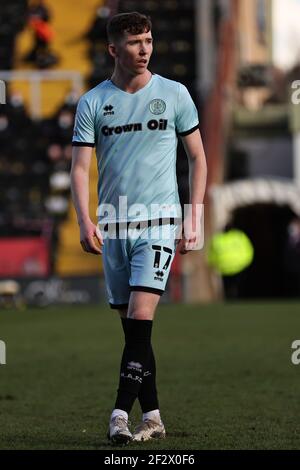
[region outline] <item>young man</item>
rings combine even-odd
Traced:
[[[114,409],[111,416],[108,436],[114,443],[127,443],[131,440],[139,441],[165,437],[165,429],[161,420],[157,395],[155,360],[151,344],[151,330],[155,311],[166,284],[176,248],[181,215],[176,178],[176,159],[177,133],[182,138],[189,161],[190,175],[190,209],[184,220],[184,233],[178,247],[182,255],[195,248],[199,237],[195,230],[196,210],[203,200],[206,180],[206,164],[198,126],[198,115],[194,104],[186,88],[181,84],[151,73],[147,68],[153,49],[150,18],[134,12],[113,16],[108,25],[109,52],[115,61],[115,68],[112,76],[84,95],[79,102],[76,117],[73,142],[72,181],[72,195],[78,218],[81,245],[86,252],[103,255],[103,264],[109,302],[111,307],[119,311],[125,336],[125,345],[121,362],[118,393]],[[89,199],[89,169],[93,146],[96,146],[99,176],[99,198],[98,217],[101,230],[90,219],[88,207]],[[137,397],[143,412],[143,419],[132,434],[128,427],[128,416]]]

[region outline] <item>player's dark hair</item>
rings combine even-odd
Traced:
[[[143,33],[148,32],[152,29],[152,25],[150,17],[136,12],[131,12],[129,13],[123,13],[113,16],[110,20],[107,25],[107,34],[109,42],[116,42],[120,40],[123,36],[125,32],[134,35],[142,34]]]

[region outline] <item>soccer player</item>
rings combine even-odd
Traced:
[[[108,298],[111,307],[119,312],[125,337],[125,345],[121,361],[118,391],[109,426],[108,437],[114,443],[125,444],[132,440],[139,441],[165,437],[165,430],[160,414],[156,385],[156,371],[155,358],[151,343],[152,324],[156,308],[164,291],[176,248],[183,254],[195,249],[199,240],[199,234],[195,228],[196,208],[203,203],[206,180],[206,162],[200,135],[197,110],[186,88],[181,84],[151,73],[148,67],[153,48],[150,17],[135,12],[115,15],[108,23],[108,49],[115,62],[115,68],[111,78],[104,81],[84,95],[79,102],[75,120],[71,177],[73,199],[80,229],[80,242],[86,252],[102,255]],[[190,210],[184,215],[183,230],[176,178],[176,151],[178,134],[183,141],[189,162],[190,178]],[[96,147],[99,177],[98,191],[99,195],[98,220],[99,226],[95,225],[89,215],[89,170],[93,146]],[[143,413],[142,421],[131,434],[128,425],[128,416],[137,397]]]

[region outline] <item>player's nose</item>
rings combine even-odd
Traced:
[[[141,43],[139,54],[142,55],[146,55],[147,53],[147,44]]]

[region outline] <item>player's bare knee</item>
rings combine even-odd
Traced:
[[[141,320],[153,320],[154,314],[154,313],[152,310],[143,308],[144,309],[133,309],[133,310],[128,312],[128,318],[132,319]]]

